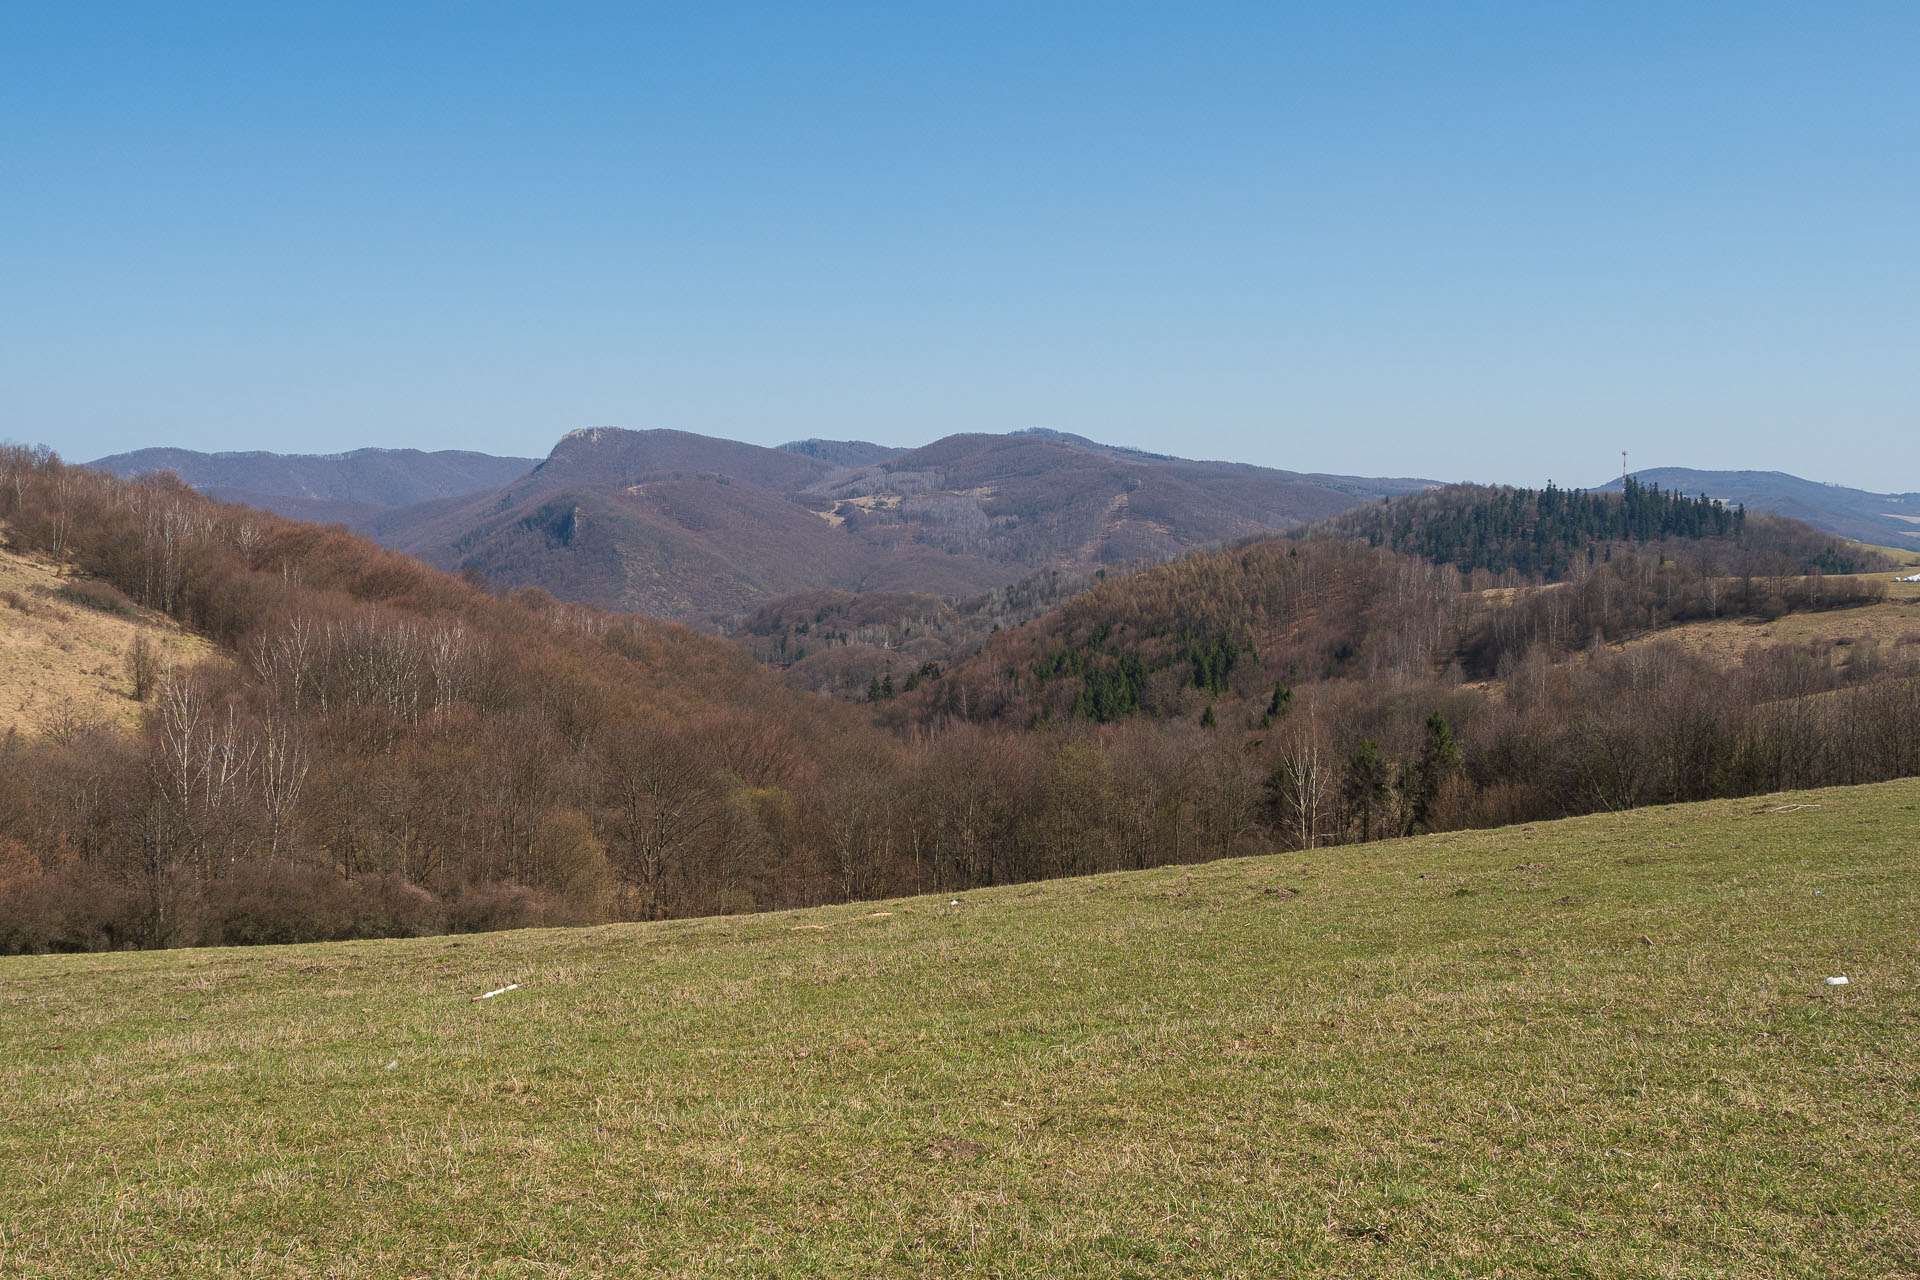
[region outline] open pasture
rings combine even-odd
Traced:
[[[922,899],[662,924],[279,948],[0,960],[0,1273],[9,1276],[1571,1276],[1912,1276],[1920,1257],[1920,782],[1688,806]]]

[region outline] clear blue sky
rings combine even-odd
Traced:
[[[1920,3],[1892,3],[916,4],[118,4],[0,3],[0,438],[47,442],[76,460],[143,445],[325,451],[375,444],[539,454],[575,426],[675,427],[767,443],[811,435],[918,443],[955,431],[1047,426],[1152,449],[1314,470],[1572,484],[1601,482],[1618,464],[1772,468],[1879,489],[1920,489]]]

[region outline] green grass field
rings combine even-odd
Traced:
[[[1920,781],[1633,813],[1270,858],[803,913],[399,942],[0,960],[0,1276],[29,1276],[1808,1276],[1920,1275]]]

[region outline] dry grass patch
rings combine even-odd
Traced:
[[[66,574],[51,562],[0,549],[0,737],[12,729],[28,735],[56,731],[64,723],[99,722],[131,728],[139,713],[127,667],[128,651],[136,634],[145,633],[164,664],[192,664],[215,656],[215,647],[163,616],[138,607],[104,583]]]
[[[1748,649],[1787,645],[1819,645],[1872,641],[1883,646],[1894,646],[1920,635],[1920,584],[1895,584],[1912,591],[1893,592],[1885,603],[1819,612],[1792,613],[1772,621],[1732,618],[1697,621],[1671,627],[1627,642],[1626,646],[1673,642],[1692,652],[1723,656],[1737,663]]]

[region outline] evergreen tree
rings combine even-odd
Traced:
[[[1347,762],[1342,787],[1342,797],[1350,815],[1358,814],[1361,819],[1363,840],[1372,840],[1374,816],[1391,796],[1391,771],[1372,738],[1363,738]]]
[[[1437,710],[1429,716],[1426,727],[1426,739],[1419,757],[1403,782],[1403,789],[1411,801],[1410,828],[1428,825],[1434,803],[1446,778],[1459,770],[1463,763],[1463,756],[1443,715]]]
[[[1289,707],[1293,696],[1292,690],[1283,682],[1275,682],[1266,715],[1270,718],[1277,717],[1285,714]]]

